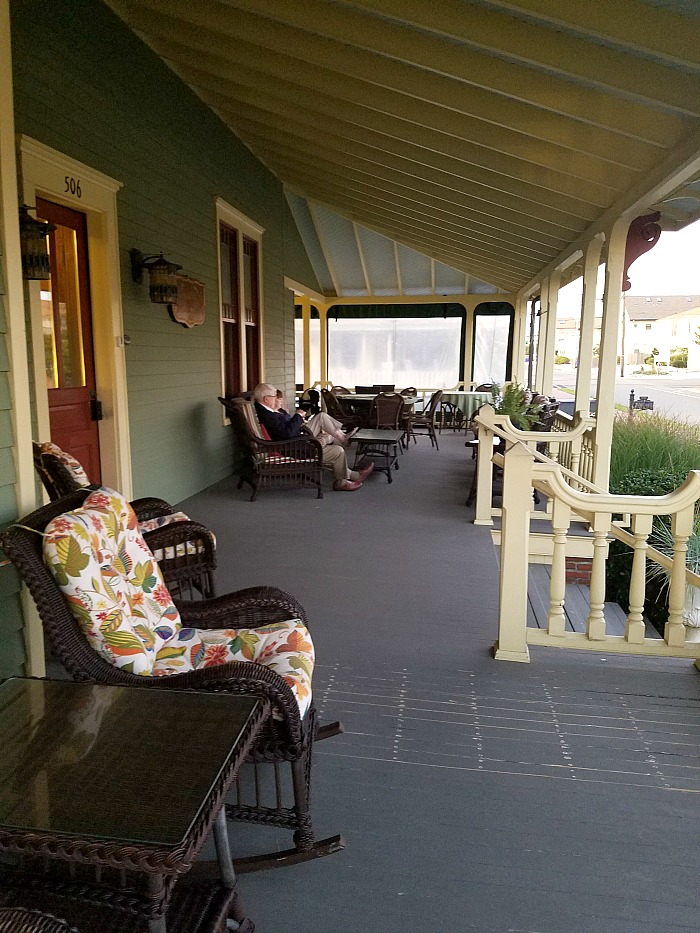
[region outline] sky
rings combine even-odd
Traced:
[[[627,294],[633,296],[700,295],[700,220],[679,231],[662,231],[660,239],[652,249],[640,257],[630,266],[629,273],[631,287]],[[558,314],[580,314],[582,286],[582,277],[559,290]],[[602,297],[604,268],[602,265],[598,281],[598,299]]]

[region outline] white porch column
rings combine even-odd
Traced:
[[[310,357],[310,300],[308,296],[302,295],[300,299],[302,317],[303,335],[303,388],[309,388],[311,384],[310,379],[311,364]]]
[[[539,392],[544,395],[551,395],[553,384],[553,371],[556,352],[556,331],[558,296],[561,279],[561,274],[559,270],[554,270],[548,278],[542,292],[542,314],[540,320],[540,331],[536,387]],[[544,334],[542,327],[544,317]]]
[[[574,409],[588,416],[589,410],[592,373],[593,349],[595,326],[595,305],[598,271],[603,241],[601,234],[592,239],[585,250],[580,333],[575,401]]]
[[[526,296],[518,295],[515,306],[514,327],[512,357],[512,369],[513,379],[522,385],[525,383],[525,345],[528,323],[528,302]]]
[[[613,225],[607,244],[602,326],[596,399],[596,432],[593,482],[598,486],[607,490],[609,486],[610,453],[615,409],[614,397],[617,363],[625,250],[628,229],[630,222],[629,218],[622,218]]]
[[[548,301],[549,279],[545,278],[541,284],[540,297],[540,304],[538,317],[537,338],[536,364],[534,384],[534,391],[541,393],[544,374],[544,368],[546,361],[546,348],[548,325]],[[529,351],[532,353],[532,346]]]
[[[319,348],[320,358],[320,376],[321,386],[325,387],[328,381],[327,360],[327,321],[328,305],[316,304],[319,313],[320,325],[320,344]]]

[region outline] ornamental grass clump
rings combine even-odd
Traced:
[[[683,419],[666,418],[657,413],[641,413],[630,418],[626,415],[617,417],[614,427],[611,453],[610,492],[623,495],[659,496],[671,493],[681,485],[691,470],[700,468],[700,427]],[[606,570],[607,600],[618,602],[627,610],[632,559],[632,549],[617,541],[611,541]],[[668,611],[668,590],[665,570],[649,561],[647,577],[647,598],[645,614],[662,634]],[[672,537],[669,517],[661,516],[655,518],[649,543],[664,553],[672,555]],[[696,527],[689,541],[688,566],[695,571],[700,555],[700,523],[696,517]]]
[[[684,479],[690,470],[700,469],[700,427],[683,419],[667,418],[657,413],[644,412],[631,418],[622,414],[615,420],[611,453],[610,482],[611,491],[619,492],[618,487],[631,472],[652,471],[661,474],[671,473]],[[636,493],[626,490],[626,494],[651,494],[643,491]]]

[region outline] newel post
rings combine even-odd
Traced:
[[[513,442],[505,453],[502,504],[502,528],[501,535],[498,639],[494,647],[495,659],[502,660],[529,662],[529,652],[527,644],[527,599],[528,589],[530,512],[532,503],[532,477],[534,457],[531,451],[522,443]]]

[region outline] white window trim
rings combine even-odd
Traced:
[[[217,197],[215,201],[216,213],[216,234],[219,319],[220,327],[220,360],[222,395],[224,391],[225,380],[223,327],[225,326],[221,313],[222,299],[220,225],[223,223],[257,243],[258,279],[260,370],[262,381],[265,377],[264,370],[265,351],[264,342],[264,308],[263,285],[263,247],[262,240],[265,229],[222,199]],[[242,238],[238,244],[238,304],[240,317],[239,324],[239,364],[241,373],[247,372],[246,359],[245,322],[243,249]],[[229,419],[224,414],[224,423],[228,425]]]

